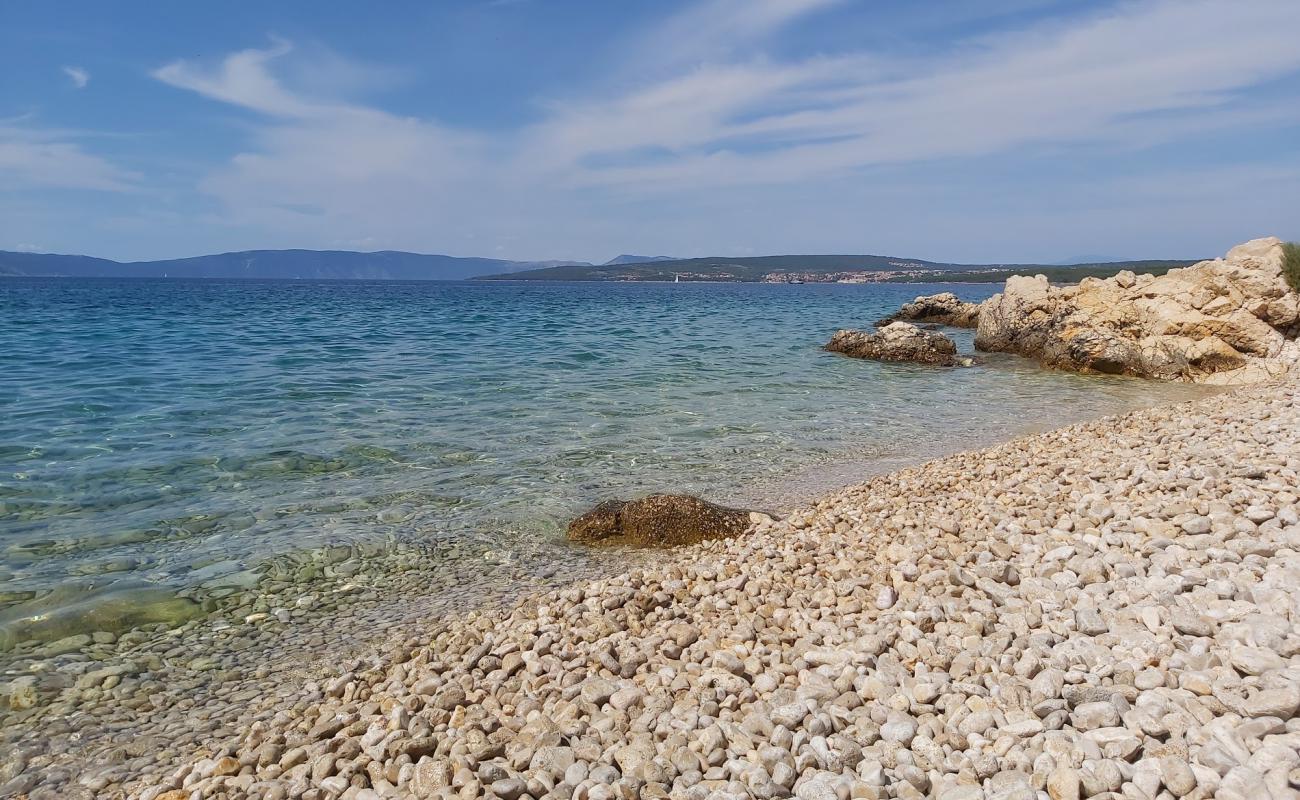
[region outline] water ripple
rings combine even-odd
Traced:
[[[818,348],[838,326],[864,326],[931,286],[575,285],[5,279],[0,290],[0,576],[12,590],[48,590],[66,576],[130,564],[136,578],[183,584],[194,567],[223,559],[245,560],[341,540],[446,537],[539,553],[558,547],[563,521],[595,500],[660,490],[700,492],[722,501],[775,504],[789,500],[790,476],[839,475],[829,465],[914,459],[1031,430],[1196,393],[1187,387],[1043,372],[1018,359],[995,357],[978,369],[944,370],[853,361]],[[970,300],[988,295],[989,287],[956,287]]]

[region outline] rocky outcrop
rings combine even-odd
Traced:
[[[893,362],[910,362],[943,366],[954,366],[958,364],[956,345],[953,341],[941,333],[923,330],[914,325],[903,322],[894,322],[886,325],[876,333],[847,329],[837,331],[825,347],[828,351],[841,353],[852,357]]]
[[[1296,363],[1300,349],[1295,340],[1300,327],[1300,297],[1287,285],[1282,274],[1283,249],[1278,238],[1257,239],[1234,248],[1224,258],[1207,261],[1157,277],[1125,271],[1105,280],[1089,278],[1074,286],[1054,287],[1042,276],[1009,278],[1004,291],[981,304],[975,345],[980,350],[1016,353],[1036,359],[1048,366],[1087,372],[1130,375],[1167,380],[1222,384],[1248,383],[1279,376]]]
[[[617,544],[641,547],[671,547],[738,535],[757,522],[770,519],[767,515],[715,505],[694,496],[657,494],[631,501],[605,501],[571,522],[567,530],[568,540],[589,544]]]
[[[932,323],[964,328],[975,328],[978,324],[980,304],[963,301],[950,292],[927,296],[919,296],[909,303],[903,305],[896,313],[877,322],[877,327],[883,327],[893,322],[902,321]]]

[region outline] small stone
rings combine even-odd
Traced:
[[[501,663],[501,670],[505,673],[506,677],[512,676],[524,667],[525,663],[523,658],[523,654],[519,651],[512,651],[503,657]]]
[[[640,703],[645,693],[640,689],[636,687],[627,687],[614,692],[609,698],[609,704],[613,709],[625,711]]]
[[[649,741],[644,740],[631,743],[615,750],[613,758],[623,776],[640,779],[642,768],[654,758],[655,753],[653,745]]]
[[[569,766],[564,772],[564,782],[572,786],[577,786],[586,781],[589,773],[588,765],[584,762],[578,761]]]
[[[504,778],[491,783],[489,788],[493,794],[502,800],[517,800],[526,790],[526,785],[524,781],[518,778]]]
[[[1113,703],[1106,701],[1099,701],[1079,704],[1070,715],[1071,724],[1077,729],[1086,731],[1101,728],[1114,727],[1120,725],[1120,713]]]
[[[1078,608],[1075,612],[1076,629],[1081,633],[1090,636],[1098,636],[1109,632],[1109,627],[1098,612],[1091,608]]]
[[[618,688],[611,682],[602,678],[588,678],[582,685],[580,692],[581,696],[584,700],[597,706],[605,704]]]
[[[1212,621],[1198,614],[1185,610],[1178,610],[1172,613],[1171,625],[1178,633],[1193,636],[1211,636],[1214,632],[1214,625]]]
[[[1123,782],[1123,774],[1115,760],[1086,760],[1079,771],[1084,795],[1089,797],[1108,792],[1118,792]]]
[[[1046,785],[1047,791],[1052,800],[1077,800],[1080,796],[1080,776],[1075,770],[1068,767],[1058,767],[1049,774]]]
[[[1237,646],[1233,648],[1230,654],[1230,662],[1233,667],[1243,674],[1253,676],[1276,670],[1283,669],[1287,663],[1275,652],[1266,648],[1260,647]]]
[[[93,640],[92,636],[88,634],[76,634],[49,643],[41,647],[39,651],[42,657],[49,658],[79,651],[91,644]]]
[[[800,800],[840,800],[838,789],[839,776],[831,773],[823,772],[817,772],[799,781],[794,788],[794,796]]]
[[[877,609],[886,610],[892,608],[896,603],[898,599],[898,592],[891,586],[883,586],[878,590],[875,601]]]
[[[898,714],[891,714],[885,724],[880,726],[880,735],[883,740],[890,742],[895,742],[907,746],[915,736],[918,728],[917,722],[909,716]]]
[[[1292,684],[1281,688],[1261,689],[1251,694],[1242,705],[1242,709],[1248,717],[1276,717],[1283,720],[1292,719],[1300,709],[1300,686]]]
[[[1162,781],[1167,790],[1176,797],[1183,797],[1194,791],[1197,785],[1196,777],[1185,759],[1167,756],[1158,759]]]

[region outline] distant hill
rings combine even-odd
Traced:
[[[228,278],[285,279],[454,280],[540,268],[550,268],[576,262],[518,262],[495,259],[420,254],[398,251],[362,252],[295,250],[257,250],[146,262],[120,262],[86,256],[45,254],[0,251],[0,276]]]
[[[1086,275],[1110,275],[1125,269],[1162,273],[1170,268],[1189,265],[1193,261],[1137,261],[1061,266],[1033,264],[996,264],[976,265],[935,262],[920,259],[874,255],[777,255],[772,256],[721,258],[715,257],[586,266],[564,266],[486,276],[479,280],[596,281],[655,281],[690,280],[758,282],[771,273],[780,273],[817,276],[835,273],[895,272],[900,274],[888,280],[899,282],[951,281],[972,282],[1001,282],[1010,274],[1046,274],[1053,280],[1077,279]]]
[[[667,256],[642,256],[638,255],[622,254],[606,262],[604,266],[651,262],[668,261],[678,260],[673,257]]]
[[[519,270],[528,269],[536,269],[553,267],[572,266],[593,266],[591,262],[567,260],[547,260],[543,261],[512,262]]]
[[[768,256],[727,258],[711,257],[589,266],[573,266],[524,271],[517,274],[486,276],[482,279],[553,280],[673,280],[676,275],[688,274],[695,279],[743,281],[758,281],[767,273],[776,271],[829,272],[861,270],[885,270],[933,267],[939,268],[945,265],[920,260],[868,255],[776,255]]]
[[[771,274],[787,274],[811,281],[832,281],[851,273],[877,273],[870,279],[897,282],[949,281],[956,282],[1000,282],[1012,274],[1046,274],[1053,282],[1076,281],[1085,276],[1108,276],[1125,269],[1161,274],[1173,267],[1187,266],[1192,261],[1131,261],[1061,266],[1028,264],[966,265],[878,255],[785,255],[731,258],[678,259],[625,255],[602,265],[569,261],[519,261],[387,251],[369,253],[291,249],[245,251],[157,261],[121,262],[87,256],[0,251],[0,276],[296,279],[315,280],[460,280],[464,279],[554,281],[717,281],[756,282]],[[645,258],[649,261],[619,261]]]

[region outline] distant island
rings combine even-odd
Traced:
[[[244,251],[156,261],[121,262],[89,256],[0,251],[0,277],[197,278],[303,280],[410,280],[645,281],[802,283],[957,282],[1000,283],[1013,274],[1044,274],[1053,282],[1073,282],[1089,276],[1106,277],[1123,270],[1159,274],[1195,263],[1191,260],[1152,260],[1060,265],[1038,264],[958,264],[879,255],[783,255],[748,257],[673,258],[666,256],[621,255],[601,265],[574,261],[521,261],[392,251],[366,252],[291,249]]]
[[[575,263],[562,261],[520,261],[392,251],[368,252],[287,249],[244,251],[156,261],[120,262],[87,256],[0,251],[0,277],[64,277],[193,278],[307,280],[462,280],[494,273],[505,274],[515,271],[554,267]]]
[[[958,264],[879,255],[776,255],[770,256],[727,258],[654,259],[642,262],[612,261],[602,265],[576,264],[559,265],[480,277],[475,280],[574,281],[638,281],[808,283],[958,282],[969,283],[1001,283],[1014,274],[1044,274],[1053,282],[1074,282],[1086,277],[1109,277],[1123,270],[1161,275],[1171,269],[1189,266],[1197,260],[1138,260],[1060,265],[1040,264]]]

